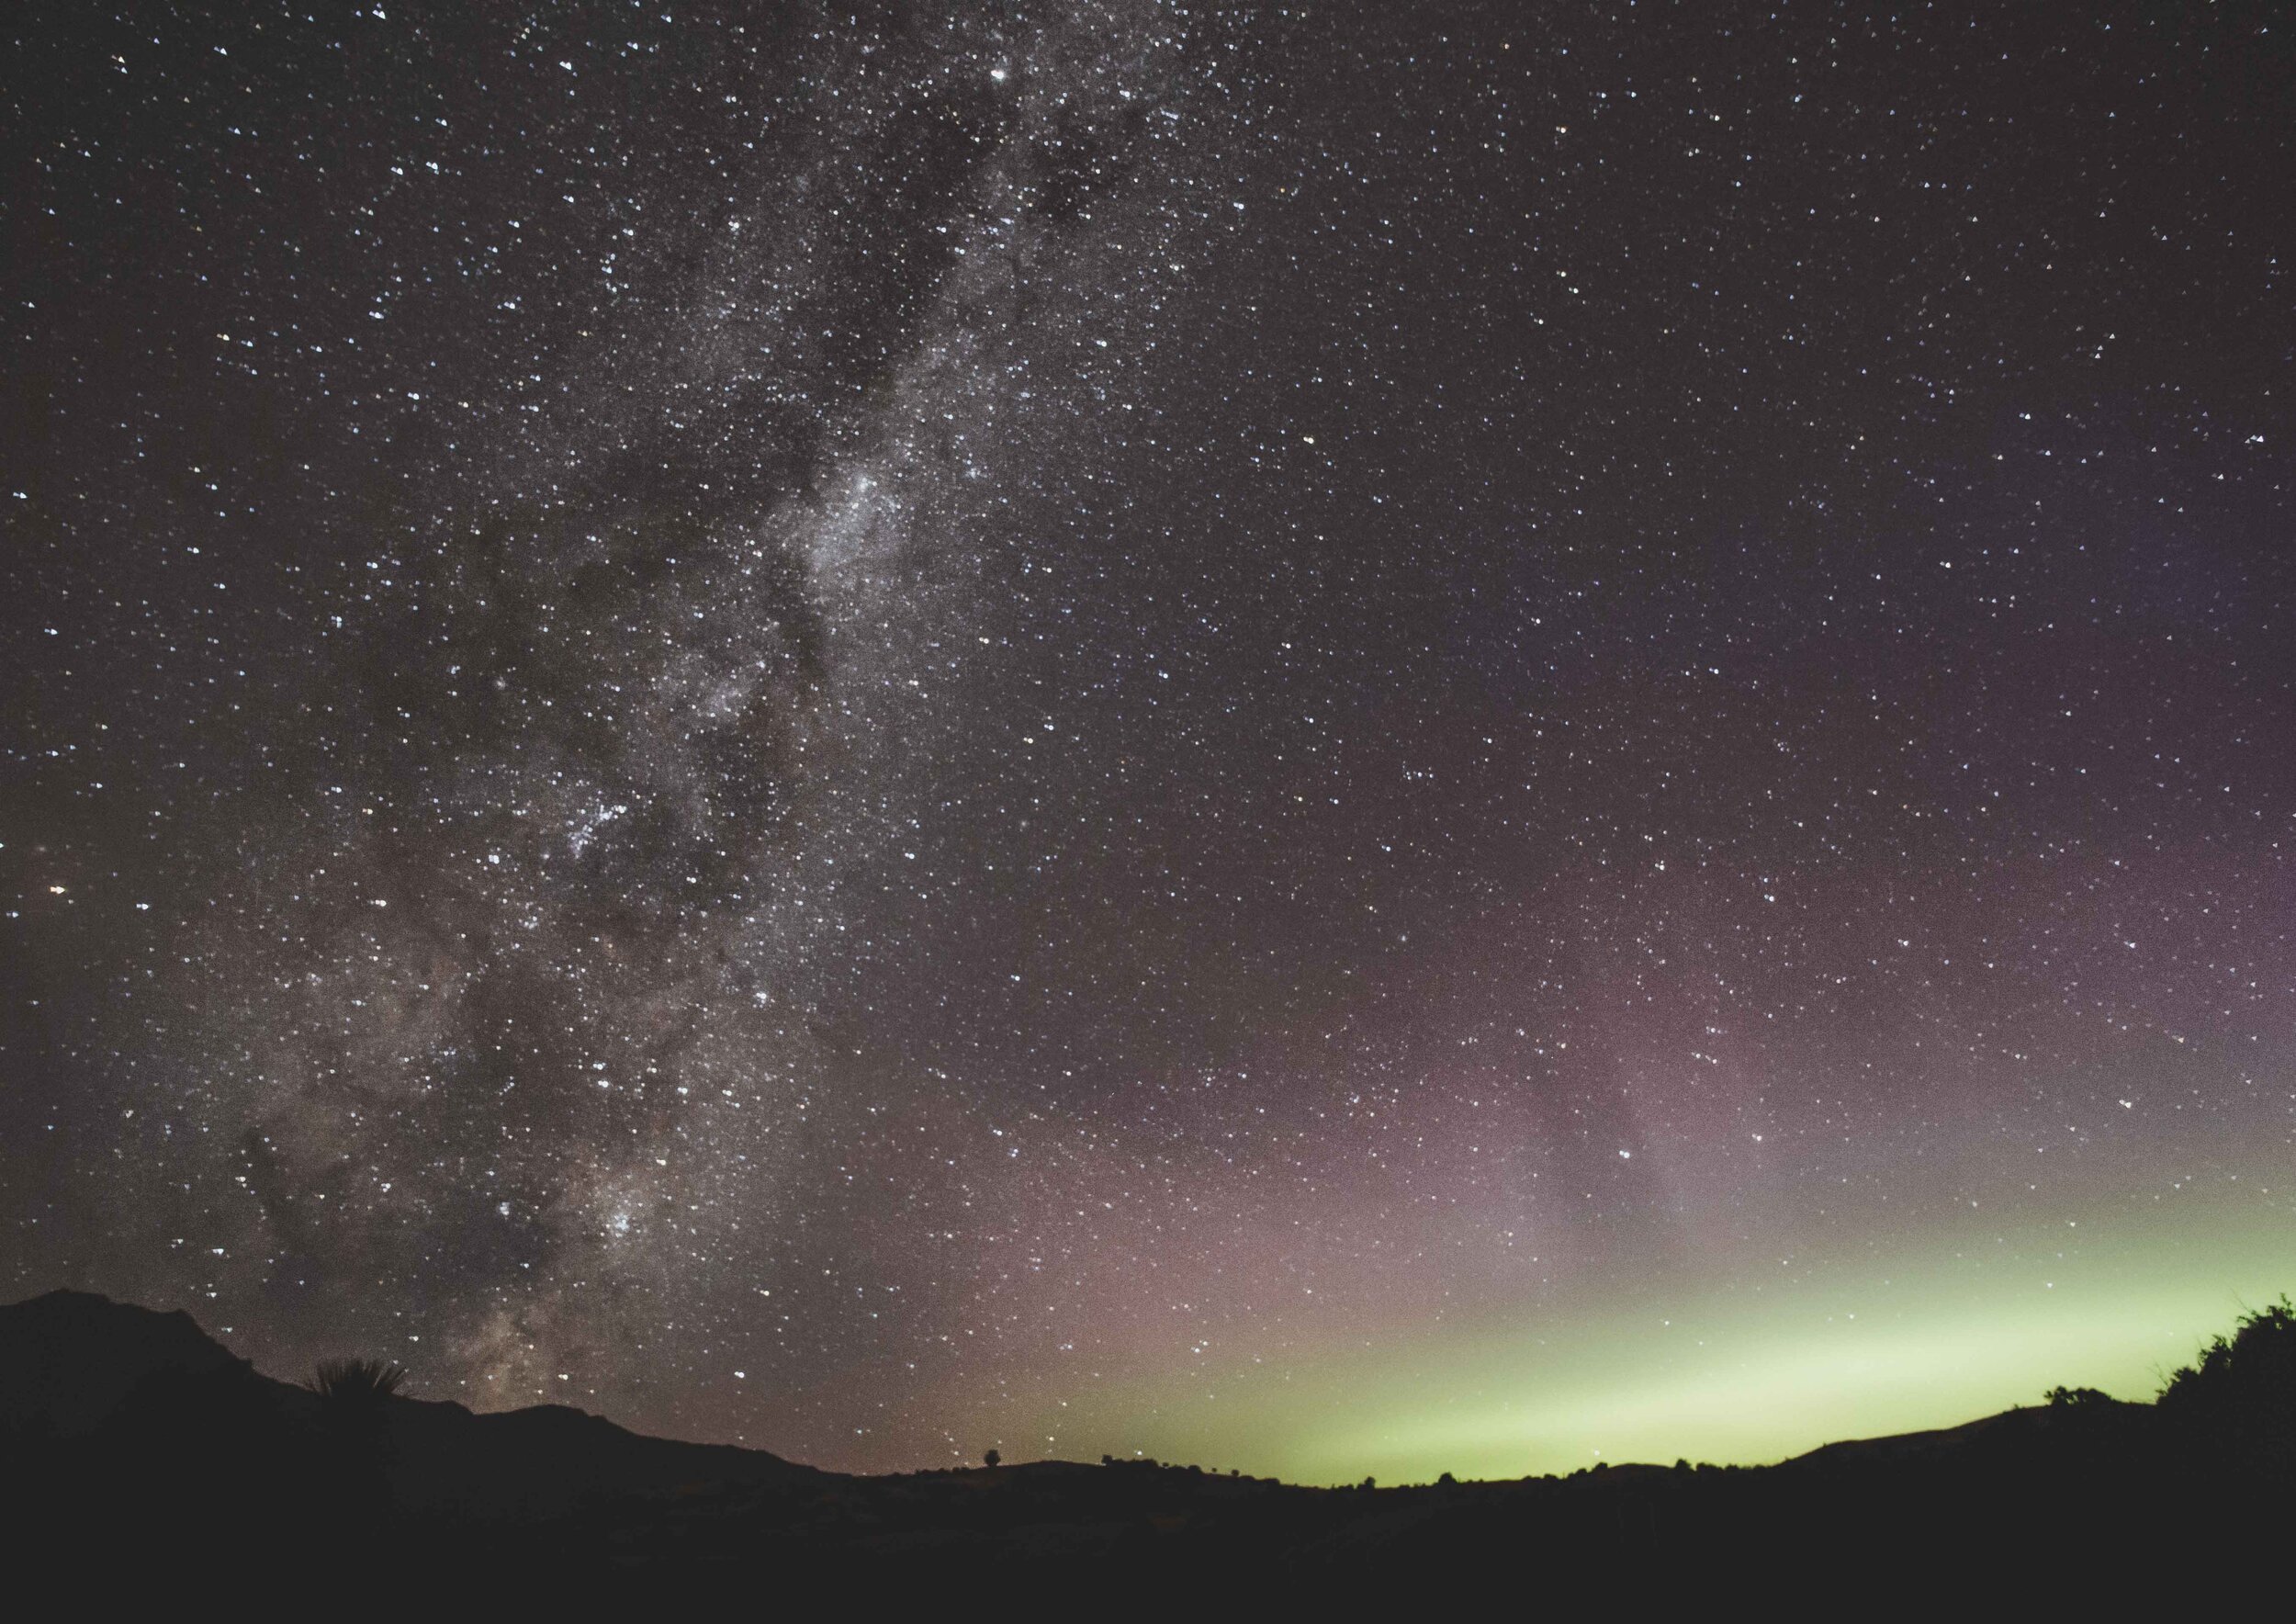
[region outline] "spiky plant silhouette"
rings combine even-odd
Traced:
[[[378,1359],[349,1358],[320,1360],[307,1387],[331,1406],[363,1409],[375,1408],[396,1394],[406,1379],[408,1371],[395,1363]]]
[[[390,1454],[391,1405],[408,1372],[396,1363],[377,1359],[346,1358],[320,1360],[305,1386],[319,1398],[318,1438],[321,1447],[320,1466],[326,1490],[343,1507],[365,1515],[382,1515],[391,1503],[385,1465]]]

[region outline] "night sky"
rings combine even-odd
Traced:
[[[2296,1286],[2296,63],[2277,6],[978,6],[30,4],[0,43],[5,423],[0,428],[0,1291],[78,1286],[195,1314],[277,1374],[342,1352],[400,1359],[424,1397],[576,1404],[634,1427],[863,1470],[1132,1451],[1315,1481],[1520,1474],[1624,1458],[1765,1460],[1836,1437],[1953,1422],[2077,1382],[2141,1397],[2240,1307]]]

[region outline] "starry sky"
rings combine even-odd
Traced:
[[[4,24],[0,618],[0,1288],[76,1286],[184,1308],[276,1372],[345,1351],[401,1359],[427,1397],[577,1404],[635,1427],[861,1470],[1133,1451],[1320,1482],[1561,1471],[1605,1458],[1765,1460],[1836,1437],[1955,1422],[2073,1381],[2139,1397],[2240,1307],[2296,1285],[2296,63],[2275,6],[1456,6],[1247,9],[1109,0],[1046,6],[27,3]]]

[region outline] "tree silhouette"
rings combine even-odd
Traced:
[[[2218,1334],[2204,1347],[2198,1362],[2171,1373],[2158,1397],[2159,1409],[2204,1438],[2247,1459],[2296,1460],[2296,1306],[2284,1295],[2278,1303],[2242,1315],[2231,1338]]]
[[[992,1448],[985,1452],[984,1460],[986,1466],[993,1469],[1000,1465],[1001,1461],[1001,1455],[998,1449]]]

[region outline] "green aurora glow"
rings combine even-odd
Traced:
[[[2296,1241],[2278,1207],[2223,1203],[2208,1222],[2084,1246],[2077,1256],[2041,1253],[2036,1234],[1986,1238],[2014,1259],[1989,1258],[1964,1235],[1910,1243],[1885,1264],[1821,1267],[1768,1287],[1716,1286],[1624,1310],[1434,1325],[1364,1326],[1361,1336],[1277,1369],[1247,1361],[1201,1367],[1189,1378],[1116,1382],[1090,1400],[1044,1406],[1007,1436],[1041,1432],[1047,1456],[1076,1455],[1082,1438],[1121,1433],[1138,1454],[1311,1483],[1428,1482],[1442,1472],[1492,1480],[1569,1472],[1603,1461],[1770,1462],[1836,1440],[1952,1426],[2040,1398],[2058,1382],[2149,1400],[2165,1376],[2246,1306],[2277,1298],[2296,1277]]]

